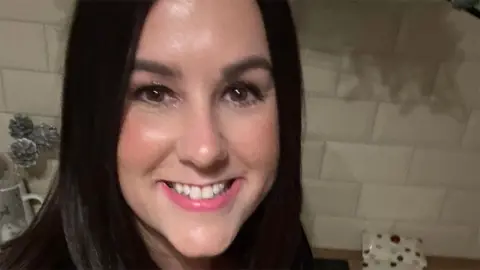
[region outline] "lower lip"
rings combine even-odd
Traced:
[[[162,181],[161,186],[167,197],[173,202],[182,208],[188,211],[200,212],[204,212],[215,211],[223,208],[231,202],[235,198],[238,193],[240,189],[241,181],[240,179],[236,179],[228,190],[222,194],[210,199],[206,199],[194,200],[187,197],[183,195],[179,194],[170,188],[164,183]]]

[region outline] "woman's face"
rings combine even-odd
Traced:
[[[130,89],[118,149],[118,169],[120,186],[124,197],[136,215],[142,232],[150,239],[158,239],[156,245],[162,245],[157,235],[162,235],[179,252],[188,257],[214,256],[223,252],[231,243],[242,225],[255,209],[270,188],[275,177],[279,151],[279,146],[275,87],[271,72],[270,57],[264,28],[260,12],[255,0],[159,0],[152,8],[146,20],[136,54],[136,65],[131,77]]]

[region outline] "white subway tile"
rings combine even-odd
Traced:
[[[463,147],[467,149],[480,149],[480,111],[478,110],[473,110],[471,113],[467,126],[467,127],[463,140]]]
[[[313,66],[326,69],[338,71],[341,67],[342,63],[342,58],[340,54],[309,49],[307,48],[300,48],[300,54],[302,65]]]
[[[445,196],[445,189],[439,188],[431,188],[396,186],[364,185],[361,192],[357,214],[362,217],[375,218],[405,220],[435,220],[439,217],[443,200]]]
[[[314,237],[314,223],[315,217],[309,213],[306,212],[309,210],[304,210],[307,208],[304,203],[304,205],[302,207],[302,212],[300,217],[303,227],[308,239],[313,239]]]
[[[375,142],[382,142],[397,143],[419,145],[458,145],[460,144],[465,124],[456,120],[451,116],[439,113],[433,113],[428,107],[420,105],[413,107],[411,111],[403,112],[401,106],[387,103],[382,103],[379,107],[373,131],[373,138]]]
[[[472,253],[476,255],[471,257],[480,258],[480,227],[478,227],[477,239],[475,240],[477,240],[475,245],[474,246],[475,251],[476,252]]]
[[[480,187],[479,174],[480,176],[480,153],[454,151],[450,151],[434,149],[417,149],[414,153],[408,183],[413,184],[458,187]]]
[[[303,144],[302,153],[302,178],[309,178],[314,179],[318,178],[320,174],[320,170],[323,156],[324,146],[324,142],[307,141]]]
[[[306,181],[303,183],[304,197],[304,202],[310,214],[317,215],[344,216],[354,216],[357,205],[360,188],[360,184],[356,183],[337,183],[318,181]]]
[[[301,56],[304,86],[305,90],[314,94],[322,96],[334,96],[336,91],[336,86],[338,79],[341,62],[341,58],[339,55],[306,49],[301,49]]]
[[[43,73],[27,71],[9,70],[3,70],[4,88],[5,86],[7,108],[9,111],[20,112],[50,116],[58,116],[60,112],[61,85],[62,83],[60,75],[52,73]]]
[[[306,102],[307,128],[307,136],[316,137],[323,139],[348,140],[353,141],[365,141],[371,136],[371,129],[376,109],[376,103],[365,101],[347,101],[336,99],[321,98],[307,97]]]
[[[442,225],[430,223],[396,223],[395,226],[394,231],[399,234],[414,237],[419,237],[423,239],[424,252],[428,255],[444,256],[453,257],[465,257],[470,253],[475,241],[476,232],[474,228],[465,226],[451,225]]]
[[[0,113],[0,130],[2,130],[2,132],[0,132],[0,152],[6,152],[8,151],[8,147],[11,142],[13,142],[13,138],[10,137],[8,130],[9,121],[10,119],[13,115],[6,113]]]
[[[0,21],[0,67],[20,68],[40,70],[47,70],[46,44],[43,25],[39,24],[19,22],[5,21]]]
[[[394,222],[388,221],[355,219],[351,218],[329,217],[325,216],[317,216],[314,221],[312,246],[316,247],[336,249],[361,250],[362,236],[363,231],[368,230],[368,231],[389,232]]]
[[[480,230],[477,236],[477,241],[474,245],[473,243],[473,248],[471,248],[470,252],[467,254],[469,259],[470,258],[477,259],[477,260],[480,259]]]
[[[29,21],[34,21],[48,23],[64,23],[68,16],[72,12],[72,8],[75,1],[73,0],[2,0],[0,3],[0,19],[11,19]]]
[[[53,72],[61,73],[63,71],[66,49],[66,34],[64,29],[60,27],[46,26],[45,31],[47,43],[48,51],[48,56],[49,70]]]
[[[337,89],[337,95],[342,98],[352,99],[357,100],[389,100],[389,87],[381,82],[379,79],[375,78],[376,74],[366,74],[362,71],[358,71],[358,73],[351,73],[343,72],[340,76]]]
[[[336,86],[338,78],[338,71],[332,70],[326,68],[313,66],[314,65],[303,65],[302,69],[303,71],[303,76],[304,86],[305,90],[322,96],[334,96],[336,91]]]
[[[462,224],[480,224],[480,190],[450,190],[447,194],[442,211],[441,220],[453,223]]]
[[[5,111],[6,108],[5,103],[4,96],[5,96],[3,87],[3,83],[1,73],[0,74],[0,111]]]
[[[408,169],[413,150],[409,147],[383,146],[329,142],[327,145],[321,172],[321,178],[326,180],[355,181],[367,183],[370,182],[393,183],[404,183],[407,178]]]

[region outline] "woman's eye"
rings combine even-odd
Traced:
[[[225,99],[230,102],[237,106],[245,107],[254,105],[258,102],[264,100],[264,97],[260,89],[254,85],[249,83],[245,83],[241,82],[242,83],[237,83],[229,85],[225,90],[223,95]]]
[[[170,100],[175,98],[174,96],[174,92],[169,88],[163,85],[158,85],[154,84],[152,85],[144,86],[139,88],[135,90],[134,95],[136,99],[150,103],[161,103],[170,102]]]

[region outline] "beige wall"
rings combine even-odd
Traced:
[[[307,96],[307,131],[304,156],[304,178],[306,194],[305,219],[312,241],[315,246],[354,249],[360,248],[360,234],[363,229],[391,230],[425,238],[427,251],[431,254],[472,257],[480,257],[480,101],[480,23],[458,12],[446,12],[445,5],[434,1],[407,3],[396,1],[297,0],[296,4],[305,2],[309,8],[301,10],[299,20],[302,36],[303,54]],[[71,0],[0,0],[0,131],[0,150],[5,151],[10,141],[7,131],[8,120],[13,112],[27,112],[37,120],[58,123],[62,56],[64,45],[66,15],[69,11]],[[44,192],[48,183],[37,181],[32,183],[34,190]]]
[[[307,122],[304,156],[304,177],[306,200],[304,217],[315,246],[359,249],[361,231],[365,229],[388,230],[424,238],[427,251],[431,254],[480,258],[480,132],[480,20],[453,10],[443,1],[348,1],[298,0],[308,7],[299,7],[297,15],[303,49],[303,64],[307,94],[306,108]]]

